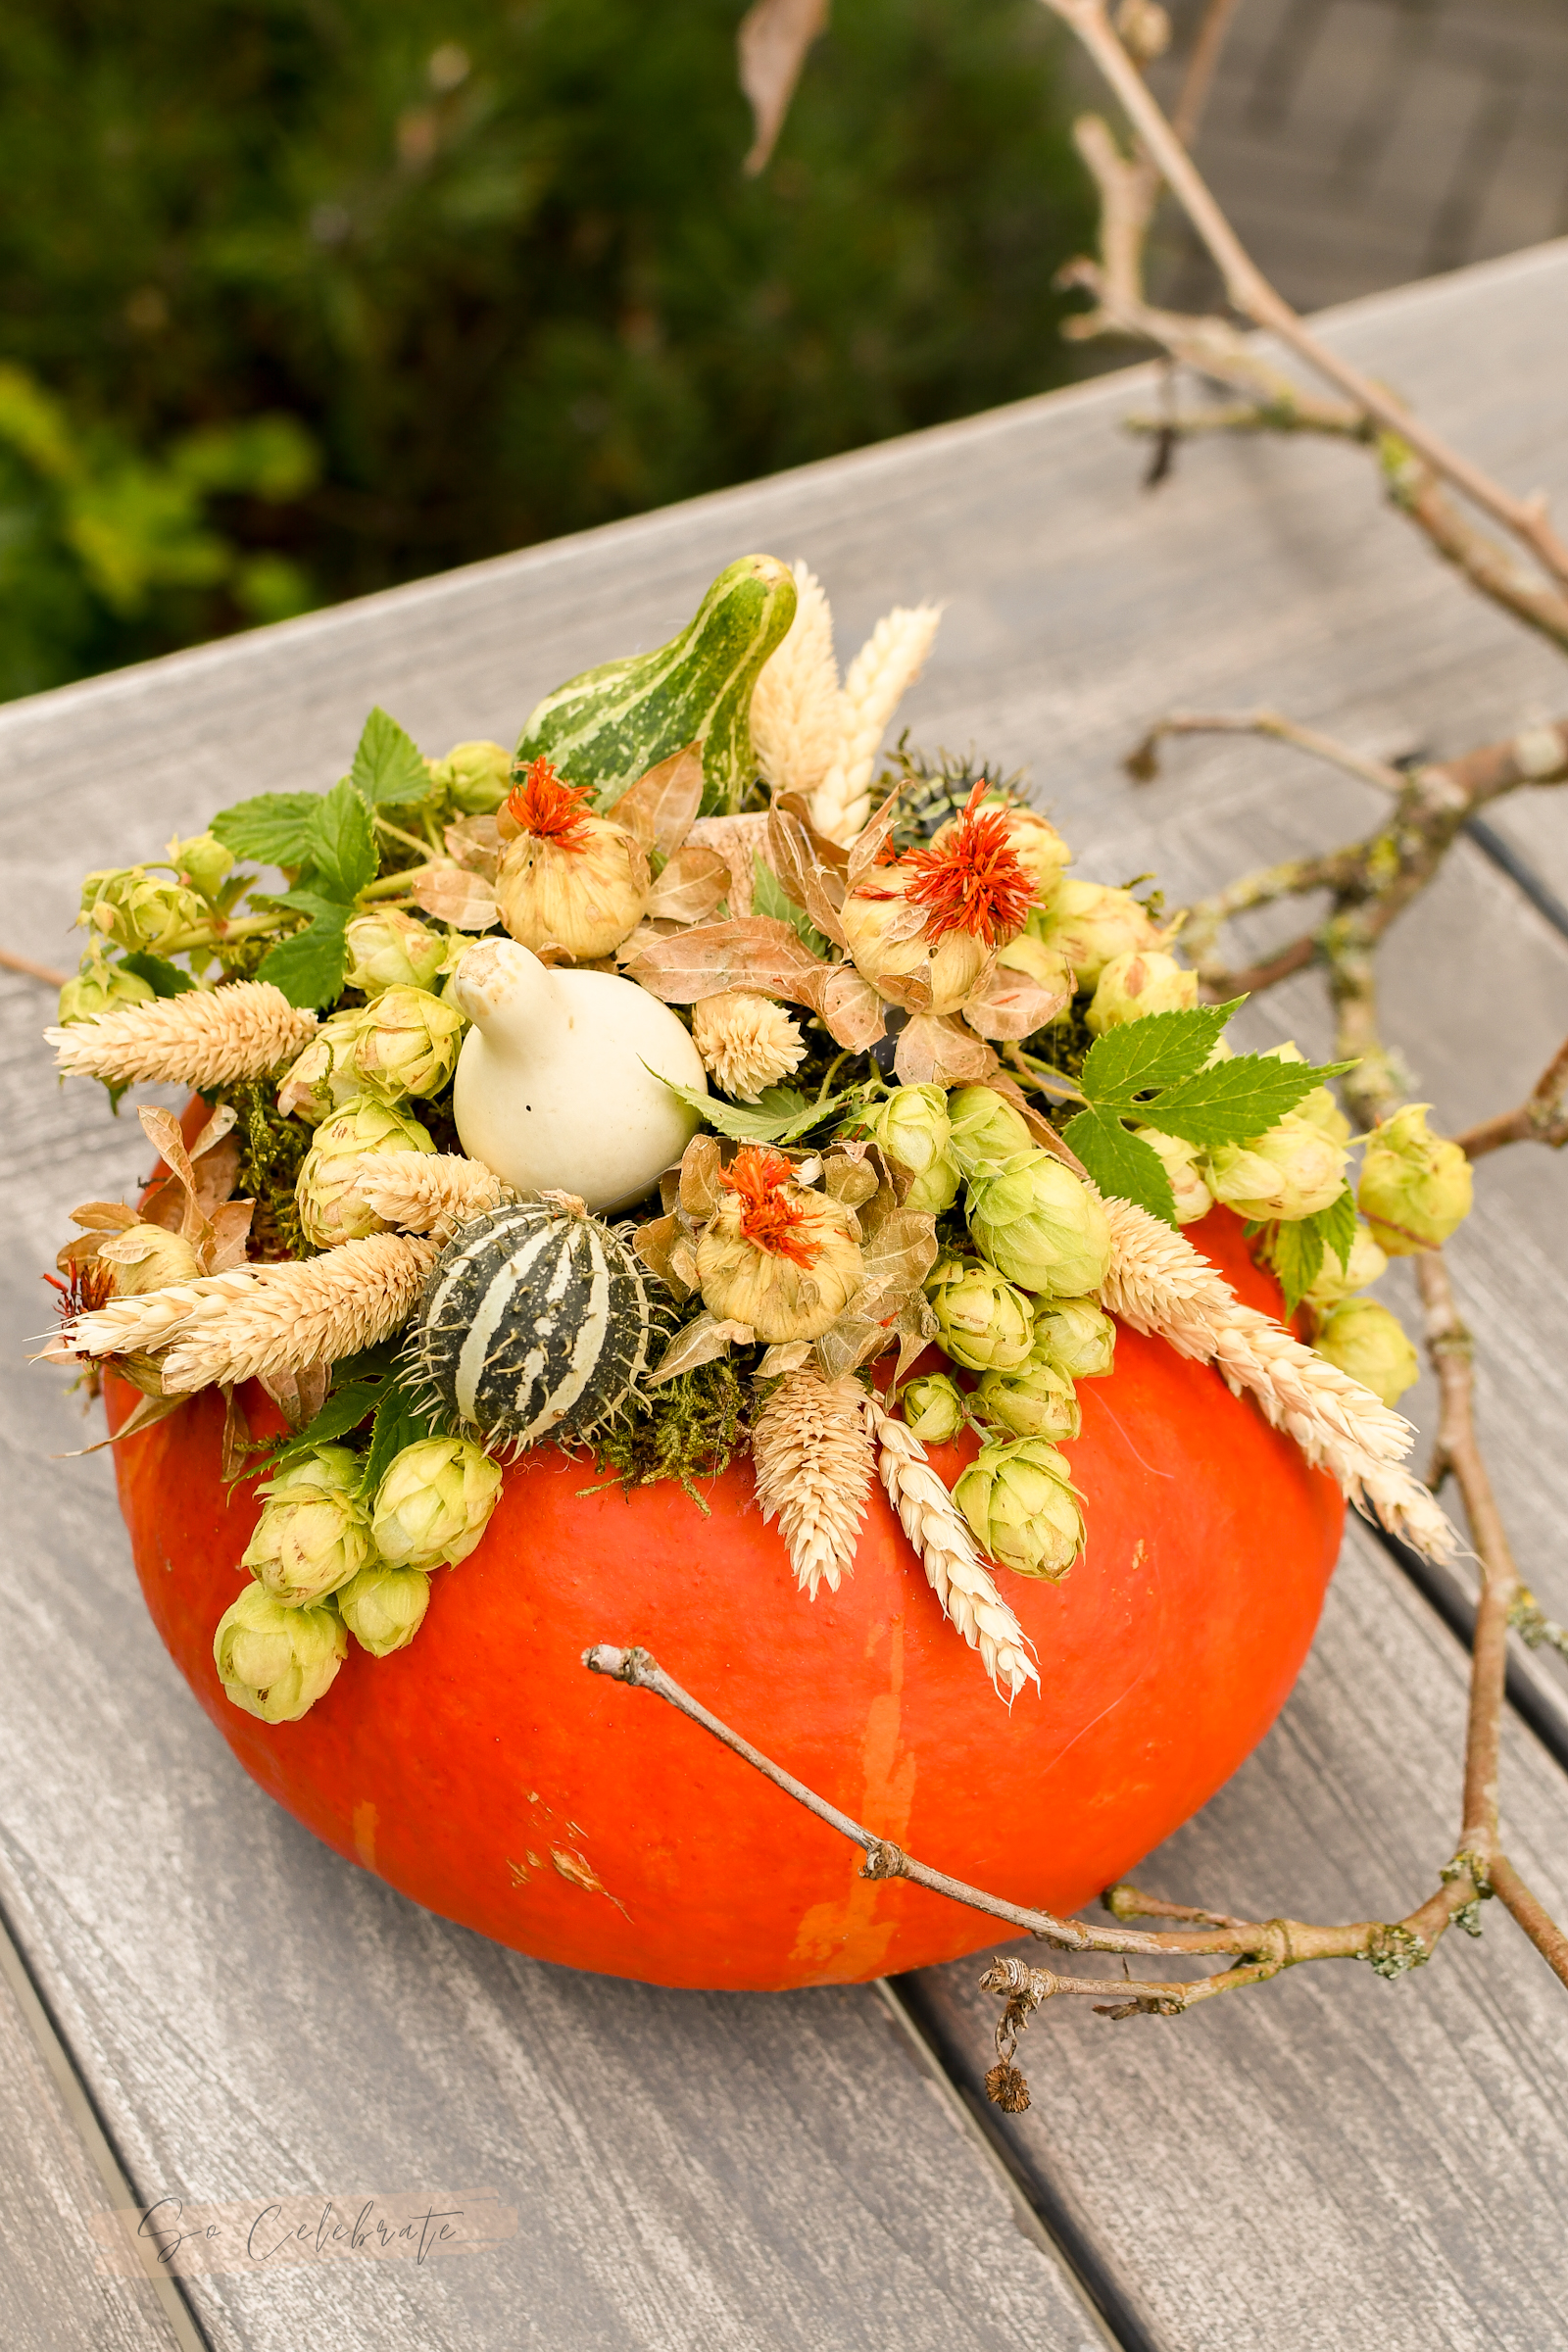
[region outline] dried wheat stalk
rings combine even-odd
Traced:
[[[865,1392],[851,1375],[829,1383],[810,1367],[786,1376],[756,1419],[752,1444],[758,1496],[767,1523],[777,1517],[801,1590],[813,1599],[822,1581],[837,1592],[842,1576],[852,1572],[859,1529],[868,1503],[873,1459],[864,1420]]]
[[[46,1030],[46,1041],[56,1048],[56,1066],[66,1074],[95,1077],[112,1084],[165,1083],[206,1088],[266,1075],[291,1061],[310,1041],[318,1024],[314,1013],[294,1006],[276,987],[251,980],[212,990],[190,989],[172,997],[116,1008],[91,1019]]]
[[[919,674],[941,620],[942,607],[926,604],[911,608],[896,608],[881,620],[850,667],[840,697],[839,743],[836,755],[811,799],[812,821],[820,831],[839,842],[852,841],[863,828],[870,816],[870,786],[880,742],[899,701]]]
[[[407,1232],[427,1234],[444,1243],[465,1221],[513,1200],[515,1195],[484,1164],[454,1154],[430,1154],[408,1151],[364,1154],[353,1164],[352,1185],[385,1225]]]

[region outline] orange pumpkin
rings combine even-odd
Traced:
[[[213,1668],[213,1628],[241,1586],[240,1558],[258,1512],[250,1481],[226,1492],[220,1477],[222,1402],[209,1392],[116,1450],[121,1496],[147,1603],[172,1657],[247,1772],[319,1838],[426,1907],[538,1958],[673,1985],[750,1990],[860,1980],[952,1959],[996,1939],[985,1917],[902,1883],[860,1879],[859,1853],[657,1698],[586,1673],[581,1653],[594,1642],[639,1643],[724,1719],[826,1798],[927,1862],[1017,1901],[1072,1912],[1135,1864],[1224,1784],[1277,1716],[1309,1645],[1339,1544],[1344,1504],[1332,1484],[1211,1372],[1123,1329],[1111,1377],[1082,1384],[1083,1433],[1069,1452],[1089,1523],[1088,1552],[1059,1587],[1004,1576],[1007,1596],[1037,1647],[1043,1686],[1006,1709],[941,1612],[880,1489],[875,1491],[851,1580],[810,1603],[797,1592],[782,1539],[758,1513],[749,1464],[737,1463],[710,1490],[708,1518],[674,1486],[594,1493],[591,1467],[545,1450],[513,1469],[482,1544],[458,1569],[438,1572],[425,1623],[412,1646],[378,1662],[354,1645],[329,1693],[299,1723],[269,1728],[226,1701]],[[1250,1262],[1239,1222],[1222,1208],[1190,1232],[1247,1300],[1277,1312],[1279,1293]],[[255,1388],[244,1399],[259,1434],[278,1423]],[[111,1420],[122,1420],[134,1393],[109,1380]],[[951,1483],[966,1448],[932,1455]]]

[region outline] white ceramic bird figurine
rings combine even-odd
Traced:
[[[557,1189],[579,1196],[593,1212],[626,1208],[648,1193],[662,1170],[676,1162],[701,1121],[661,1080],[665,1077],[706,1094],[706,1073],[690,1035],[673,1011],[637,984],[601,971],[546,966],[532,952],[511,939],[478,942],[462,957],[451,983],[453,997],[472,1025],[461,1049],[452,1102],[463,1150],[521,1193]]]

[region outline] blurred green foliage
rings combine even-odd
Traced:
[[[11,0],[0,73],[7,195],[0,225],[0,693],[12,694],[1025,395],[1066,375],[1053,272],[1089,235],[1089,202],[1065,137],[1054,36],[1036,0],[837,0],[832,29],[812,52],[775,161],[759,181],[741,175],[751,122],[735,81],[734,35],[745,0]]]

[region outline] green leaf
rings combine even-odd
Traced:
[[[1083,1062],[1080,1078],[1081,1090],[1091,1102],[1127,1116],[1142,1108],[1137,1100],[1142,1094],[1171,1086],[1200,1070],[1232,1015],[1245,1000],[1240,998],[1224,1005],[1187,1008],[1149,1016],[1110,1029],[1092,1046]]]
[[[1250,1140],[1273,1126],[1323,1081],[1352,1064],[1318,1065],[1283,1061],[1269,1056],[1244,1055],[1199,1070],[1140,1107],[1140,1122],[1205,1148]]]
[[[1284,1291],[1284,1312],[1287,1320],[1295,1314],[1302,1297],[1320,1273],[1324,1255],[1324,1239],[1317,1216],[1277,1223],[1266,1253]]]
[[[1319,1227],[1326,1250],[1331,1250],[1339,1260],[1342,1270],[1347,1270],[1357,1228],[1356,1202],[1352,1189],[1348,1184],[1340,1195],[1324,1209],[1316,1213],[1311,1221]]]
[[[303,1008],[318,1008],[334,1000],[343,989],[347,957],[345,931],[351,907],[318,901],[320,910],[307,928],[275,944],[262,960],[256,976],[279,988],[292,1004]]]
[[[832,954],[831,944],[811,923],[808,914],[788,896],[773,870],[754,852],[753,914],[757,916],[782,920],[789,923],[811,953],[826,960]]]
[[[300,1458],[318,1445],[337,1442],[360,1427],[373,1412],[382,1394],[382,1383],[368,1381],[348,1381],[334,1388],[309,1425],[283,1442],[270,1458],[270,1467],[276,1469]]]
[[[756,1105],[736,1104],[662,1077],[662,1083],[701,1115],[704,1124],[726,1138],[743,1142],[789,1144],[837,1114],[846,1105],[862,1102],[864,1090],[858,1087],[816,1102],[796,1090],[780,1087],[764,1089]]]
[[[1079,1113],[1063,1130],[1064,1139],[1102,1193],[1137,1203],[1173,1226],[1177,1223],[1170,1179],[1157,1153],[1145,1140],[1130,1133],[1115,1116],[1095,1109]]]
[[[368,807],[419,801],[430,795],[433,779],[413,739],[379,705],[371,710],[355,753],[350,780]]]
[[[193,989],[196,984],[188,974],[172,963],[146,951],[137,951],[121,958],[121,967],[148,982],[158,998],[171,998]]]
[[[418,1410],[406,1389],[394,1378],[383,1385],[375,1411],[370,1444],[362,1480],[362,1493],[371,1500],[393,1459],[405,1446],[433,1434],[433,1422]]]
[[[311,880],[320,885],[328,897],[348,905],[374,878],[379,860],[368,808],[351,779],[342,779],[328,794],[318,800],[309,827]]]
[[[208,829],[236,856],[268,864],[298,869],[310,858],[310,820],[322,796],[310,792],[267,794],[236,804],[215,815]]]

